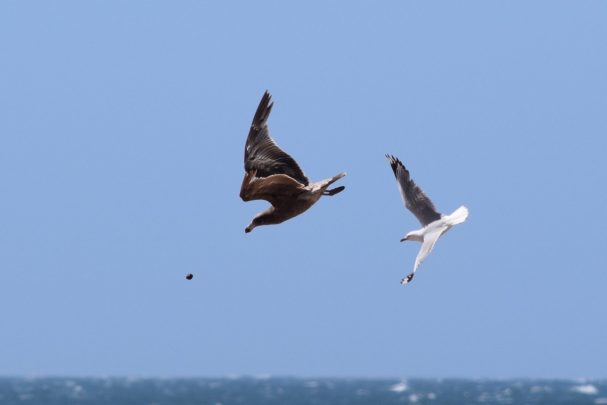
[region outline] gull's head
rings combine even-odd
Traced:
[[[410,240],[415,241],[422,241],[423,239],[421,235],[417,232],[416,231],[412,231],[408,233],[400,240],[402,242]]]
[[[413,232],[410,232],[404,236],[400,241],[403,242],[409,240],[415,240]]]

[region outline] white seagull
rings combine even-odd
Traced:
[[[422,190],[410,177],[409,171],[407,170],[399,159],[391,155],[386,155],[396,178],[397,182],[405,207],[411,211],[417,218],[424,228],[407,233],[401,240],[401,242],[408,240],[418,241],[422,243],[420,250],[416,258],[413,271],[401,280],[401,284],[406,285],[413,279],[415,273],[419,266],[432,250],[437,240],[453,226],[464,222],[468,216],[468,210],[465,206],[461,206],[448,216],[437,212],[432,202]]]

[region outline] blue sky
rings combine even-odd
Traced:
[[[607,309],[605,244],[607,152],[607,2],[437,2],[213,2],[31,2],[5,1],[0,6],[0,375],[102,375],[203,376],[246,375],[444,377],[607,377]],[[257,103],[267,88],[276,102],[269,123],[273,137],[315,181],[347,170],[344,193],[323,200],[303,215],[282,224],[243,233],[251,218],[268,204],[239,200],[244,142]],[[419,224],[403,207],[385,153],[399,156],[441,211],[450,212],[463,203],[471,210],[469,219],[441,239],[409,287],[399,286],[399,280],[411,270],[419,245],[398,240]],[[191,271],[196,277],[188,283],[183,276]]]

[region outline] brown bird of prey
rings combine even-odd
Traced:
[[[270,136],[267,125],[267,121],[273,105],[270,94],[266,91],[261,100],[254,116],[245,146],[244,162],[245,174],[241,187],[240,196],[243,201],[264,200],[270,202],[272,206],[255,216],[252,221],[245,229],[246,234],[261,225],[279,224],[304,212],[317,202],[322,195],[331,196],[343,191],[344,186],[328,189],[328,186],[347,174],[341,173],[331,178],[312,183],[307,178],[294,159],[280,148]]]

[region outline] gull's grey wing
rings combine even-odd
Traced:
[[[307,186],[309,181],[295,160],[288,154],[279,148],[275,141],[270,137],[267,125],[267,120],[270,114],[273,104],[271,101],[271,95],[266,91],[263,96],[255,113],[247,139],[245,147],[244,164],[246,172],[256,170],[256,177],[267,177],[276,174],[284,174]]]
[[[392,169],[396,178],[399,189],[405,205],[417,218],[424,227],[432,222],[441,218],[441,214],[437,212],[432,202],[421,189],[410,177],[409,171],[407,170],[399,159],[391,155],[386,155]]]

